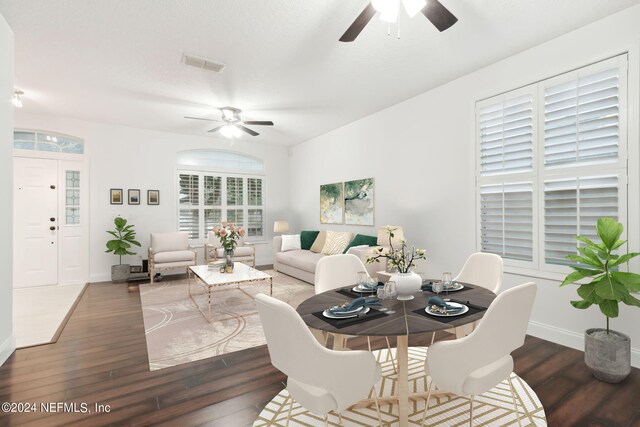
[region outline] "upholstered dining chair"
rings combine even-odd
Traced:
[[[314,285],[316,294],[322,293],[326,291],[355,284],[358,272],[366,272],[366,268],[360,259],[356,255],[350,254],[340,254],[322,257],[319,261],[316,266]]]
[[[497,294],[502,286],[503,278],[503,261],[501,257],[495,254],[478,252],[471,255],[467,260],[459,273],[453,280],[456,281],[473,284],[487,289]]]
[[[148,250],[148,262],[151,281],[152,285],[154,282],[155,272],[161,270],[188,268],[190,266],[196,265],[196,251],[189,243],[187,232],[171,232],[169,233],[151,233],[150,238],[150,246]]]
[[[340,254],[323,257],[319,260],[316,266],[314,281],[315,295],[331,290],[355,284],[358,272],[366,272],[366,268],[360,259],[356,255],[348,254]],[[326,345],[328,334],[316,330],[312,330],[313,335],[319,340],[321,344]],[[344,345],[348,336],[339,334],[334,334],[334,340],[339,340],[341,349]]]
[[[254,268],[255,268],[255,248],[253,244],[245,242],[244,239],[240,239],[235,249],[233,258],[234,262],[242,262],[247,264]],[[205,245],[205,260],[207,263],[213,260],[220,259],[224,259],[225,256],[224,251],[219,238],[211,231],[209,231],[207,237],[207,242]]]
[[[454,280],[456,282],[468,283],[485,288],[497,294],[502,286],[503,278],[503,261],[501,257],[495,254],[478,252],[471,254]],[[457,338],[461,338],[471,331],[477,326],[477,321],[468,327],[461,326],[451,329],[445,331],[449,333],[455,334]],[[431,344],[433,344],[435,337],[435,332],[431,340]]]
[[[366,399],[372,390],[380,426],[382,423],[375,385],[381,380],[381,368],[372,353],[367,351],[357,351],[341,352],[328,349],[320,345],[312,335],[298,313],[289,305],[281,301],[263,294],[258,294],[255,299],[265,335],[272,365],[288,376],[287,385],[291,400],[287,418],[288,426],[294,400],[309,411],[324,418],[327,426],[329,412],[336,412],[342,421],[340,412],[361,400]]]
[[[462,339],[437,342],[428,348],[425,366],[425,374],[431,376],[422,424],[423,426],[427,414],[431,392],[434,386],[461,396],[470,396],[470,427],[473,422],[473,399],[494,387],[505,379],[508,379],[512,394],[512,400],[520,424],[520,418],[517,403],[515,398],[516,394],[511,378],[513,367],[512,352],[523,345],[531,312],[537,289],[535,283],[531,282],[503,291],[492,303],[474,331]]]
[[[324,257],[319,260],[316,267],[315,276],[315,294],[319,294],[331,290],[355,284],[358,272],[367,272],[366,268],[358,256],[351,254],[339,254]],[[334,342],[339,340],[339,348],[345,347],[346,340],[350,337],[340,334],[334,334]],[[318,339],[321,344],[326,345],[327,335],[328,334],[313,330],[312,333]],[[389,354],[391,358],[391,351],[388,337],[385,337]],[[370,351],[371,345],[370,338],[366,337]],[[393,365],[396,370],[395,362],[392,358]]]

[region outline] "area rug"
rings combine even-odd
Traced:
[[[242,350],[266,344],[265,339],[253,297],[259,293],[269,293],[269,281],[241,285],[241,290],[235,285],[223,286],[212,291],[212,323],[208,322],[190,298],[188,292],[188,279],[177,281],[169,281],[139,285],[150,369],[155,370]],[[314,286],[280,273],[274,275],[274,271],[264,271],[273,276],[273,296],[295,307],[314,294]],[[200,295],[195,299],[201,307],[207,307],[207,295]],[[197,279],[192,279],[192,292],[203,291],[202,287],[197,285]]]
[[[474,409],[474,426],[517,426],[518,422],[511,395],[509,383],[505,381],[486,393],[475,398]],[[462,397],[442,395],[431,398],[426,425],[442,427],[469,425],[469,399]],[[517,394],[516,398],[522,426],[547,426],[546,418],[543,407],[535,393],[526,382],[513,373],[512,380]],[[289,407],[288,392],[285,388],[267,404],[254,423],[252,427],[275,426],[286,426]],[[341,425],[336,414],[329,414],[329,426],[375,426],[379,425],[375,405],[370,407],[347,410],[341,413],[343,421]],[[409,392],[423,392],[427,383],[424,373],[424,362],[426,355],[426,347],[409,347]],[[382,366],[383,378],[378,390],[380,396],[390,395],[392,391],[397,390],[395,374],[388,350],[373,351]],[[324,426],[324,419],[308,412],[294,401],[290,426]],[[425,408],[424,400],[417,400],[410,403],[409,425],[420,426]],[[381,405],[382,421],[385,426],[398,425],[398,408],[394,405]],[[395,348],[390,351],[395,357]]]
[[[16,341],[16,348],[23,348],[56,342],[78,302],[86,289],[86,284],[69,284],[65,285],[59,285],[19,288],[13,290],[13,328]]]

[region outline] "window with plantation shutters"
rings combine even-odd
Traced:
[[[478,250],[501,255],[508,267],[566,274],[568,266],[574,263],[565,256],[578,254],[575,236],[580,235],[598,241],[594,226],[598,218],[609,217],[620,221],[626,229],[627,189],[627,55],[624,54],[517,89],[476,103],[476,177],[478,240]]]
[[[504,99],[480,108],[478,117],[480,137],[480,173],[484,175],[524,171],[530,171],[532,167],[533,123],[533,95],[529,93],[524,95]]]
[[[544,98],[544,164],[548,167],[589,162],[599,162],[617,159],[620,133],[619,117],[620,113],[619,99],[620,67],[614,67],[593,73],[578,73],[578,77],[567,82],[550,86],[545,89]]]
[[[188,232],[190,239],[196,242],[203,242],[207,237],[208,232],[223,222],[232,222],[244,227],[247,231],[247,240],[263,240],[266,236],[264,221],[264,177],[207,172],[187,171],[179,171],[177,175],[178,179],[178,230]]]

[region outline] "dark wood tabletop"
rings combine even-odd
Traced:
[[[316,295],[306,300],[298,306],[297,311],[309,327],[323,331],[347,335],[360,336],[400,336],[432,332],[451,328],[471,323],[482,318],[487,310],[484,310],[454,318],[448,318],[446,322],[440,322],[436,316],[427,317],[413,312],[416,310],[425,308],[429,297],[436,294],[428,291],[416,293],[414,299],[409,301],[388,300],[384,301],[384,306],[395,312],[384,316],[340,327],[339,328],[313,315],[333,306],[338,305],[353,299],[348,296],[338,293],[336,289]],[[496,297],[494,293],[479,286],[465,284],[466,289],[446,295],[443,291],[439,297],[449,298],[466,302],[483,307],[488,307]],[[349,290],[355,285],[340,289]]]

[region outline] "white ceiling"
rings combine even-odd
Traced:
[[[368,2],[363,0],[0,0],[0,11],[14,31],[16,44],[16,86],[25,92],[23,112],[44,113],[164,131],[203,135],[213,124],[183,119],[184,115],[218,117],[213,108],[231,105],[245,110],[244,120],[274,120],[276,127],[253,127],[262,134],[255,138],[245,135],[244,140],[290,145],[302,142],[423,92],[458,77],[640,2],[636,0],[440,0],[460,21],[441,34],[421,15],[401,20],[401,39],[387,36],[387,26],[375,17],[353,43],[338,43],[338,39]],[[227,63],[221,75],[180,64],[184,51]]]

